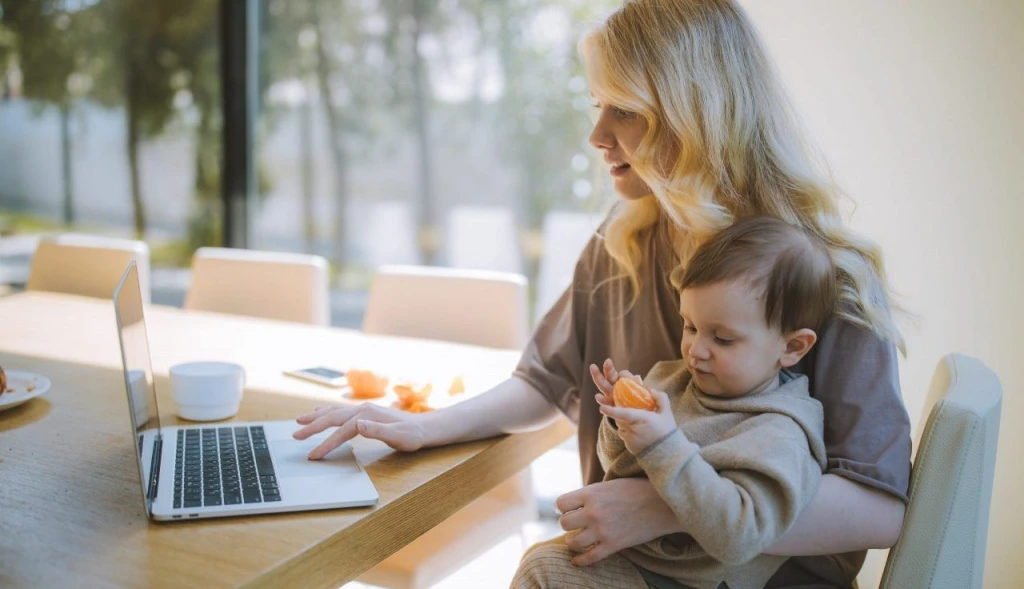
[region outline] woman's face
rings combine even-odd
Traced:
[[[599,114],[589,140],[592,145],[602,152],[605,162],[611,166],[610,173],[614,181],[615,190],[622,199],[635,200],[651,194],[651,189],[632,168],[631,164],[634,153],[647,129],[647,124],[643,117],[635,113],[625,111],[615,107],[597,102],[596,106]]]

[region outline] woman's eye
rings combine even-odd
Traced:
[[[613,112],[617,118],[627,119],[633,117],[635,113],[617,107],[613,107]]]
[[[628,119],[634,117],[635,113],[619,107],[611,106],[606,106],[599,102],[596,101],[592,103],[592,107],[599,110],[603,110],[607,108],[611,111],[612,115],[620,119]]]

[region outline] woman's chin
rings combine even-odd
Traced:
[[[629,172],[621,176],[614,178],[614,189],[619,198],[628,201],[634,201],[639,200],[651,195],[652,191],[648,185],[638,177],[634,171],[630,170]]]
[[[617,182],[615,188],[616,195],[623,200],[630,201],[635,201],[640,200],[648,196],[652,195],[652,191],[644,184],[640,185],[630,184],[620,186]]]

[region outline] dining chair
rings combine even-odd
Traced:
[[[500,272],[416,266],[385,266],[378,269],[372,281],[363,329],[367,333],[427,338],[497,348],[522,349],[527,340],[527,279],[521,275]],[[359,577],[360,582],[394,589],[430,587],[503,540],[522,533],[522,526],[538,517],[528,468],[502,483]]]
[[[139,270],[140,284],[145,302],[151,301],[150,280],[150,250],[148,245],[142,241],[81,234],[63,234],[41,238],[32,256],[26,290],[32,290],[74,294],[97,298],[110,299],[117,285],[131,260],[135,260]]]
[[[328,263],[322,256],[230,248],[203,247],[196,250],[192,260],[192,278],[184,302],[184,308],[326,326],[330,324]]]
[[[496,348],[522,349],[528,338],[527,313],[527,279],[520,274],[481,270],[402,265],[388,265],[377,268],[372,280],[363,325],[364,332],[371,333],[435,339]]]
[[[1001,411],[1002,388],[997,375],[976,359],[958,354],[950,354],[940,360],[925,402],[923,426],[917,436],[919,441],[911,475],[909,498],[901,537],[889,553],[880,584],[881,589],[981,589]]]

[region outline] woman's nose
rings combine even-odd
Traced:
[[[594,147],[600,150],[605,150],[612,149],[615,145],[615,137],[608,127],[603,113],[595,124],[589,139],[590,144]]]

